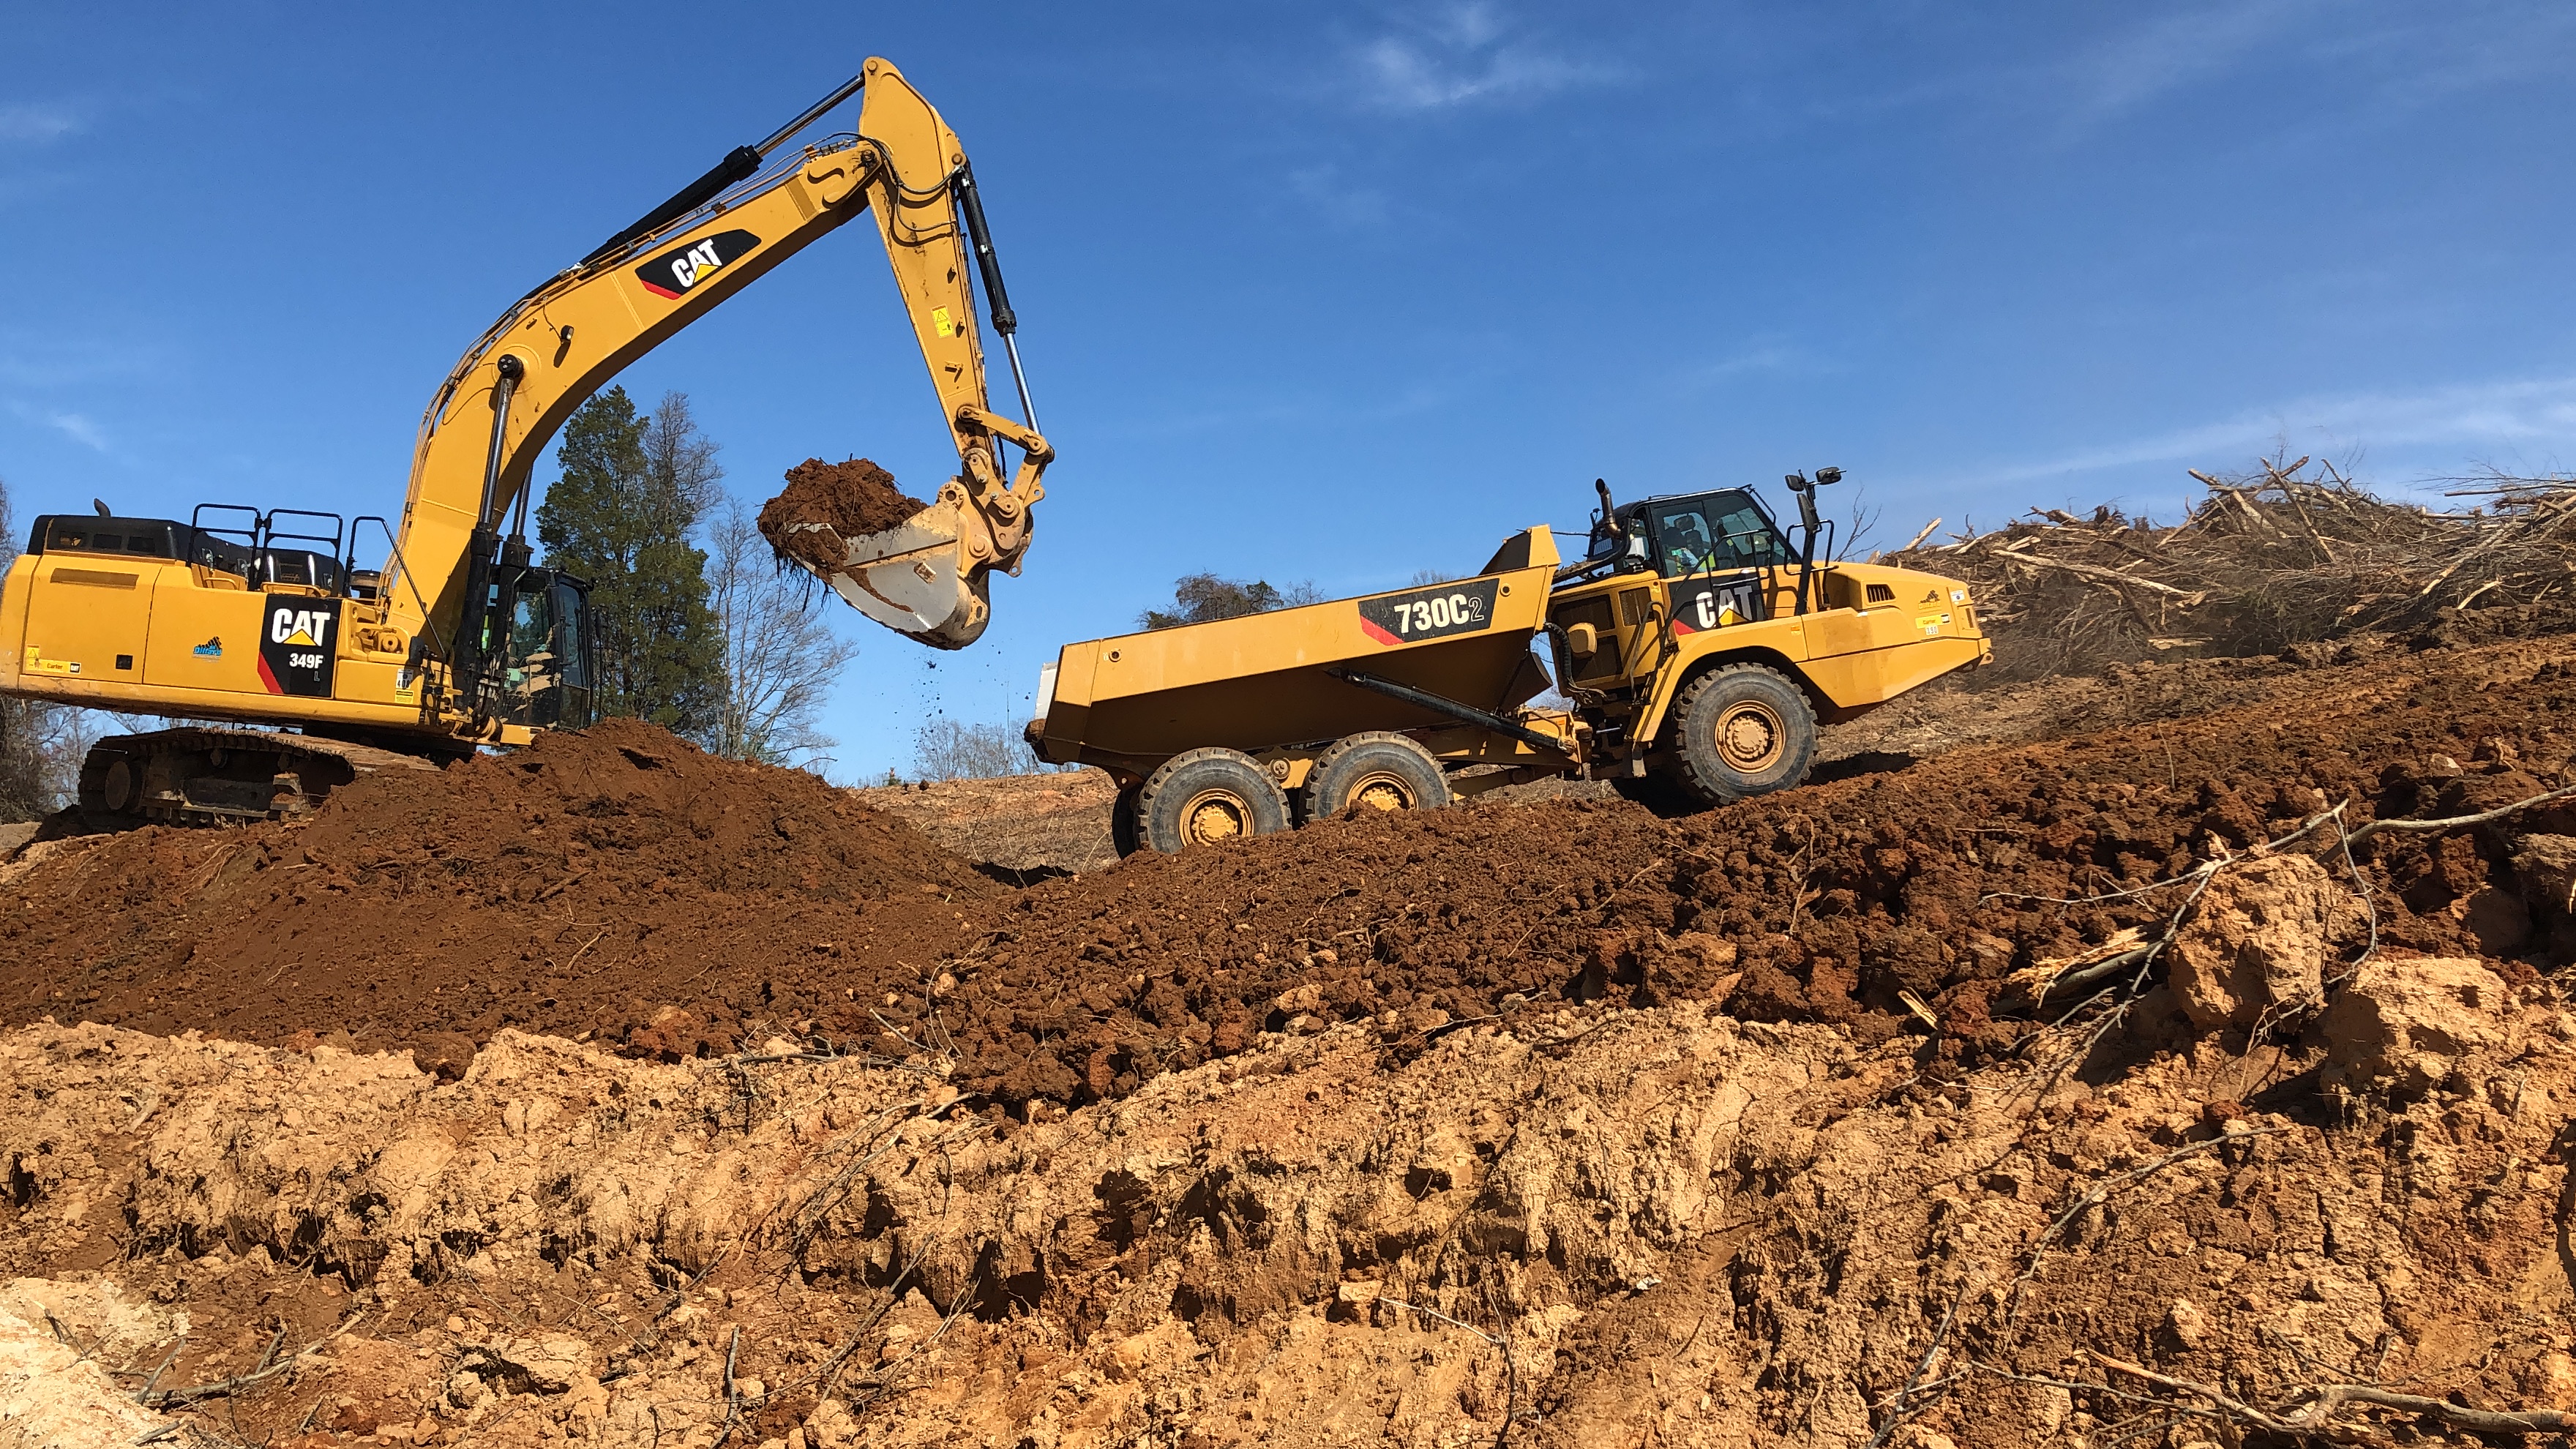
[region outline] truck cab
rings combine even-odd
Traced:
[[[1781,787],[1804,777],[1816,726],[1852,718],[1942,674],[1992,658],[1963,583],[1915,571],[1831,560],[1831,545],[1808,520],[1784,529],[1751,489],[1727,488],[1605,506],[1594,520],[1584,557],[1559,572],[1548,612],[1563,691],[1592,725],[1593,753],[1616,779],[1655,781],[1626,789],[1645,798],[1679,793],[1705,805]]]

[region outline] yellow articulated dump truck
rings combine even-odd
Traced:
[[[1785,534],[1753,492],[1731,488],[1614,505],[1605,483],[1583,558],[1566,563],[1544,525],[1513,535],[1473,578],[1069,645],[1044,672],[1028,740],[1044,760],[1104,767],[1122,784],[1113,827],[1122,855],[1266,833],[1351,808],[1432,809],[1479,791],[1562,773],[1609,779],[1625,795],[1668,809],[1700,808],[1797,785],[1809,774],[1819,723],[1847,720],[1951,671],[1992,659],[1964,583],[1925,572],[1819,559],[1815,486],[1839,481],[1839,470],[1789,476],[1802,519]],[[1553,682],[1533,650],[1547,648],[1560,707],[1534,707]]]

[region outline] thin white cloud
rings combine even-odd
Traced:
[[[96,422],[82,414],[70,412],[50,412],[45,417],[45,422],[80,443],[97,451],[108,452],[108,445],[104,434]]]
[[[1391,200],[1386,191],[1352,181],[1338,165],[1329,163],[1293,170],[1288,174],[1289,189],[1310,213],[1346,230],[1365,230],[1383,226],[1392,218]]]
[[[111,451],[106,435],[96,421],[81,413],[31,404],[21,401],[11,401],[8,406],[10,413],[26,422],[54,429],[83,445],[102,453]]]
[[[0,143],[43,144],[79,132],[84,124],[80,115],[70,107],[58,104],[21,102],[0,106]]]
[[[1617,78],[1617,68],[1578,58],[1530,39],[1513,39],[1493,6],[1462,3],[1433,13],[1404,36],[1384,36],[1357,46],[1351,57],[1357,92],[1372,107],[1402,111],[1428,111],[1471,103],[1521,100]]]
[[[2369,77],[2380,99],[2400,105],[2421,104],[2455,93],[2562,75],[2571,60],[2571,44],[2576,42],[2576,9],[2561,5],[2485,9],[2467,6],[2429,10],[2401,8],[2378,25],[2336,29],[2313,46],[2311,64],[2318,72]]]
[[[1984,472],[1980,476],[1997,483],[2080,474],[2160,462],[2203,467],[2241,462],[2278,445],[2339,455],[2356,446],[2376,449],[2438,444],[2458,447],[2467,456],[2482,450],[2516,450],[2550,444],[2576,452],[2576,375],[2463,384],[2411,393],[2368,393],[2308,398],[2209,422]]]
[[[1777,338],[1755,338],[1729,354],[1686,369],[1679,378],[1683,389],[1695,389],[1737,377],[1803,375],[1831,371],[1829,364],[1804,349]]]
[[[2108,37],[2064,63],[2059,73],[2073,107],[2072,119],[2079,127],[2114,117],[2174,91],[2221,75],[2243,62],[2252,52],[2279,37],[2314,6],[2307,0],[2235,0],[2161,16]]]

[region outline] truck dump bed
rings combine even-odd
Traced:
[[[1458,718],[1352,682],[1332,671],[1351,671],[1505,716],[1548,686],[1531,652],[1531,638],[1542,627],[1558,556],[1549,528],[1540,525],[1513,536],[1477,576],[1452,582],[1066,645],[1042,685],[1031,742],[1049,762],[1094,764],[1127,776],[1142,776],[1182,751],[1218,744],[1249,753],[1373,730],[1454,728]]]

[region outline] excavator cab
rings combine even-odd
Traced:
[[[595,722],[595,643],[588,606],[589,583],[561,570],[529,567],[506,571],[492,586],[491,607],[487,612],[483,654],[494,666],[487,695],[492,714],[504,723],[542,728],[579,728]]]

